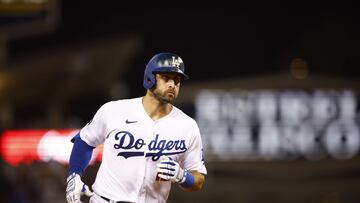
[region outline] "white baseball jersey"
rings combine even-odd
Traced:
[[[102,162],[97,174],[96,179],[92,187],[95,193],[115,201],[127,201],[140,203],[144,202],[148,203],[155,202],[166,202],[171,188],[171,182],[167,181],[158,180],[157,176],[156,165],[159,161],[160,155],[166,155],[172,158],[179,163],[181,167],[190,170],[194,170],[204,174],[207,174],[202,155],[202,143],[199,129],[194,119],[193,119],[174,106],[172,110],[167,116],[155,121],[150,118],[143,107],[142,98],[136,98],[109,102],[103,105],[96,113],[93,119],[85,126],[80,130],[80,136],[87,144],[96,147],[104,142]]]

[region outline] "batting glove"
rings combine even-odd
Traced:
[[[185,182],[186,176],[184,175],[188,172],[186,170],[182,169],[178,163],[169,157],[165,156],[162,156],[159,163],[157,163],[157,167],[158,175],[160,178],[181,184]]]
[[[91,196],[93,195],[93,191],[92,193],[89,188],[86,184],[82,182],[80,175],[76,174],[77,173],[72,173],[67,179],[66,198],[68,203],[82,203],[81,199],[80,201],[81,196],[85,194],[85,195],[90,197]]]

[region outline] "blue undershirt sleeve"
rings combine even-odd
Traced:
[[[80,138],[80,134],[79,133],[74,136],[71,141],[74,143],[70,157],[69,164],[69,174],[71,174],[74,172],[82,176],[91,159],[94,147],[93,147],[89,145]]]

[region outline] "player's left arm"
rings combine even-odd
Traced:
[[[205,180],[205,175],[197,171],[191,171],[181,168],[181,167],[178,162],[177,162],[171,158],[166,156],[161,156],[160,161],[157,165],[158,176],[163,179],[171,181],[179,184],[182,189],[186,191],[199,191],[202,187],[203,184]]]
[[[205,175],[196,171],[191,171],[191,175],[194,177],[194,181],[192,185],[184,185],[180,184],[180,185],[183,190],[192,192],[201,190],[203,184],[205,180]]]
[[[157,167],[158,177],[167,180],[178,183],[183,190],[188,191],[199,191],[202,187],[205,180],[206,168],[204,164],[202,141],[201,140],[200,131],[195,121],[194,120],[193,130],[191,133],[192,137],[189,143],[187,151],[183,158],[182,167],[178,162],[167,156],[161,156],[158,164],[157,162]]]

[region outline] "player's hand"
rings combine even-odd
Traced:
[[[80,175],[76,174],[77,173],[72,173],[67,179],[66,198],[68,203],[81,203],[80,197],[85,194],[87,196],[91,196],[93,195],[93,191],[92,193],[89,188],[86,184],[82,182]]]
[[[186,171],[180,167],[180,165],[175,161],[169,157],[165,156],[162,156],[159,163],[157,163],[157,167],[158,175],[159,177],[165,180],[169,180],[173,182],[182,183],[185,181],[185,176],[184,176]]]

